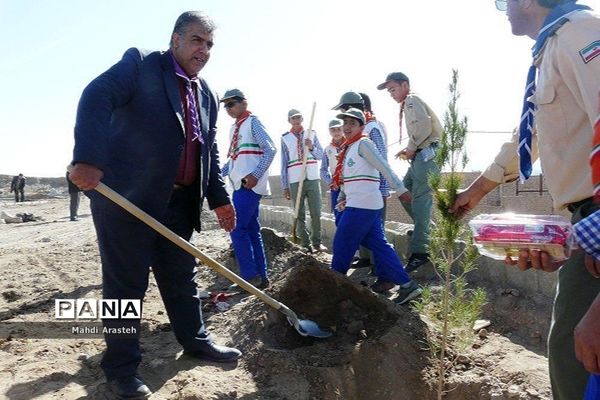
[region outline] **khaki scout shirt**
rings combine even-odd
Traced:
[[[424,148],[435,142],[438,142],[442,131],[442,127],[438,118],[428,105],[415,94],[409,93],[404,101],[403,109],[409,141],[406,148],[412,151]]]
[[[589,158],[592,146],[593,126],[597,116],[598,98],[600,87],[600,16],[587,11],[581,11],[572,15],[569,22],[559,29],[556,34],[548,39],[541,55],[535,62],[539,70],[536,93],[531,100],[537,105],[537,112],[535,117],[537,132],[532,141],[534,149],[534,161],[537,157],[535,146],[536,141],[547,186],[554,202],[554,209],[559,210],[564,209],[568,204],[582,200],[592,196],[591,172],[589,164]],[[504,144],[493,163],[482,175],[490,180],[500,183],[516,180],[519,174],[518,143],[518,135],[515,134],[510,142]]]

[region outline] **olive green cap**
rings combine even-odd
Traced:
[[[345,117],[350,117],[359,120],[363,126],[365,123],[365,117],[364,113],[360,110],[356,108],[350,108],[345,112],[341,113],[336,116],[337,118],[342,119]]]
[[[386,84],[391,81],[401,82],[405,81],[409,83],[410,83],[409,79],[404,73],[400,72],[393,72],[389,74],[388,74],[385,81],[376,87],[379,91],[385,89]]]

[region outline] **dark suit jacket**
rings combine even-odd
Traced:
[[[172,60],[168,52],[149,52],[132,48],[127,50],[121,60],[90,83],[85,89],[79,102],[75,130],[75,142],[73,162],[91,163],[104,171],[103,182],[158,219],[166,209],[174,184],[185,139],[182,103]],[[211,209],[230,203],[220,171],[218,149],[215,141],[218,100],[203,80],[198,92],[200,107],[201,130],[204,142],[201,146],[201,168],[197,190],[198,202],[196,228],[199,229],[199,216],[205,196]],[[97,202],[109,202],[97,193],[92,191],[89,198]]]

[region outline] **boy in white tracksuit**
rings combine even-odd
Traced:
[[[236,257],[239,263],[241,276],[261,289],[269,286],[265,254],[260,230],[259,213],[260,200],[262,196],[270,194],[268,179],[268,169],[275,155],[276,151],[274,144],[257,117],[247,110],[247,102],[243,93],[237,89],[233,89],[226,92],[221,100],[228,114],[236,120],[231,129],[230,136],[230,145],[227,162],[222,170],[222,175],[228,177],[234,189],[232,198],[236,213],[236,227],[231,233],[232,242]]]
[[[354,254],[361,244],[371,250],[375,263],[375,270],[378,280],[371,288],[374,292],[383,293],[399,285],[398,295],[394,301],[401,305],[420,295],[421,289],[406,273],[400,260],[392,247],[385,238],[381,220],[383,202],[379,189],[380,171],[392,186],[400,193],[400,199],[410,201],[410,194],[377,150],[374,144],[363,133],[365,117],[363,112],[354,107],[336,116],[344,121],[343,129],[346,140],[338,157],[338,163],[333,179],[333,186],[342,188],[338,201],[346,205],[340,218],[333,243],[332,269],[344,274],[348,271]]]
[[[320,170],[321,179],[327,186],[331,186],[331,182],[337,163],[337,157],[342,145],[344,138],[342,130],[342,121],[336,118],[329,122],[329,131],[332,138],[331,143],[325,147]],[[332,213],[334,214],[336,226],[339,219],[340,211],[336,207],[339,194],[339,189],[330,188],[330,198]]]

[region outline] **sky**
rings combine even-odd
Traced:
[[[282,0],[243,0],[167,1],[0,0],[0,111],[0,173],[47,177],[63,176],[72,154],[74,122],[80,93],[89,82],[120,59],[125,50],[132,47],[166,51],[175,20],[185,10],[204,10],[217,24],[211,58],[201,74],[220,95],[230,88],[239,88],[247,95],[250,110],[260,118],[278,147],[281,135],[288,130],[287,111],[294,107],[304,112],[307,128],[312,103],[316,102],[314,128],[324,146],[329,142],[327,123],[337,114],[331,110],[343,93],[352,90],[370,95],[375,115],[387,126],[390,155],[404,148],[398,142],[398,106],[387,93],[376,89],[390,71],[402,71],[410,78],[412,90],[428,103],[442,120],[449,98],[448,89],[453,69],[459,70],[459,112],[468,118],[469,135],[467,149],[470,161],[466,170],[475,171],[486,168],[518,122],[527,69],[530,64],[531,38],[512,36],[506,14],[496,10],[492,0],[389,1],[319,0],[288,1]],[[226,152],[231,119],[223,109],[219,116],[218,143],[222,153]],[[401,177],[409,164],[394,159],[391,165]],[[584,0],[579,2],[600,10],[600,0]],[[279,174],[280,162],[277,156],[271,167],[271,174]]]

